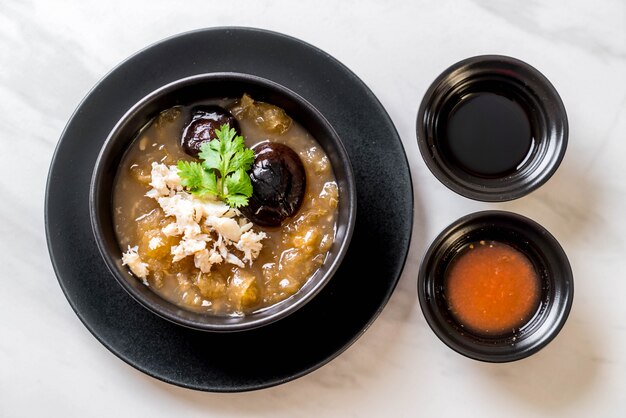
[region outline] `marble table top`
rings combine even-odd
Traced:
[[[514,0],[450,1],[258,1],[218,2],[118,1],[33,1],[3,0],[0,4],[0,144],[3,150],[0,171],[0,278],[0,417],[60,416],[149,416],[153,417],[314,416],[548,416],[553,417],[624,416],[626,409],[626,216],[626,3],[621,0],[521,2]],[[336,359],[312,373],[284,385],[255,392],[232,394],[203,393],[172,386],[144,375],[115,357],[88,332],[73,312],[57,283],[46,248],[43,213],[46,178],[51,158],[65,124],[89,89],[119,62],[148,45],[169,36],[198,28],[229,25],[259,27],[289,34],[321,48],[348,66],[373,90],[394,121],[408,156],[415,193],[414,229],[407,263],[395,292],[379,318],[358,341]],[[569,320],[557,338],[543,350],[526,360],[505,364],[488,364],[469,360],[448,349],[430,330],[421,312],[416,293],[417,270],[428,244],[444,227],[462,215],[484,209],[503,209],[526,215],[543,225],[559,240],[570,258],[575,280],[575,299]],[[449,65],[466,57],[489,53],[511,55],[532,64],[548,77],[560,93],[568,112],[570,128],[568,153],[556,174],[547,184],[524,198],[501,204],[477,203],[454,194],[435,179],[420,157],[415,136],[415,119],[420,100],[432,80]]]

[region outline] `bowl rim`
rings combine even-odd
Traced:
[[[89,185],[89,208],[91,228],[100,254],[108,269],[124,290],[138,303],[153,313],[173,323],[197,330],[209,332],[233,332],[250,330],[273,323],[288,316],[302,307],[317,295],[332,278],[341,264],[350,244],[356,222],[357,204],[357,195],[355,177],[348,153],[343,142],[333,127],[323,114],[307,100],[292,90],[272,80],[243,72],[224,71],[195,74],[172,81],[150,92],[130,107],[116,123],[108,135],[99,152]],[[214,79],[226,79],[230,81],[241,81],[258,85],[265,89],[277,92],[312,116],[329,138],[344,165],[343,169],[347,175],[345,180],[347,195],[341,198],[348,208],[348,215],[344,238],[339,244],[337,252],[328,269],[313,286],[308,287],[303,296],[287,304],[298,292],[284,300],[267,308],[282,307],[270,315],[251,320],[252,315],[245,315],[239,318],[247,318],[245,322],[217,323],[207,323],[198,319],[219,318],[232,321],[238,319],[233,317],[213,315],[188,310],[169,301],[156,294],[161,303],[150,303],[133,286],[117,265],[117,261],[106,248],[103,235],[102,222],[98,208],[100,199],[97,190],[104,173],[103,162],[111,154],[115,139],[124,125],[153,100],[193,84]],[[181,317],[176,311],[182,312],[191,318]],[[164,305],[170,308],[165,310]]]
[[[538,352],[554,339],[565,325],[573,304],[574,292],[574,283],[572,269],[566,254],[562,247],[553,235],[537,222],[527,217],[513,212],[498,210],[488,210],[471,213],[461,217],[443,229],[432,242],[423,257],[419,268],[417,285],[418,297],[422,313],[429,327],[442,342],[457,353],[474,360],[493,363],[502,363],[520,360]],[[442,320],[437,313],[440,309],[436,296],[431,294],[429,288],[439,277],[435,270],[441,260],[436,257],[440,250],[451,248],[463,238],[452,238],[453,234],[465,227],[481,230],[500,227],[506,220],[528,229],[554,252],[554,256],[563,275],[555,277],[556,289],[550,289],[550,295],[558,295],[556,302],[552,301],[547,309],[538,315],[545,318],[541,326],[532,331],[530,335],[537,333],[538,337],[526,345],[509,344],[494,346],[484,346],[462,342],[463,332],[459,333],[454,326]],[[461,235],[467,235],[467,231]],[[551,266],[553,261],[549,259]]]
[[[427,167],[436,178],[449,189],[460,195],[477,201],[494,202],[510,201],[527,195],[547,182],[557,170],[565,155],[568,143],[569,127],[566,109],[558,91],[545,75],[531,65],[519,59],[505,55],[487,54],[469,57],[454,63],[438,75],[425,92],[419,107],[416,120],[416,135],[420,153]],[[438,114],[430,115],[432,102],[442,94],[441,86],[447,83],[448,79],[461,77],[472,82],[482,82],[486,74],[498,77],[499,82],[504,82],[504,76],[511,85],[518,84],[525,95],[533,97],[545,106],[538,110],[545,119],[548,131],[546,139],[552,146],[542,158],[546,162],[535,167],[519,184],[514,183],[512,173],[493,177],[499,181],[494,187],[473,183],[457,176],[448,167],[453,166],[440,157],[436,146],[437,140],[427,127],[426,119],[437,120]],[[478,177],[468,176],[470,179]],[[429,124],[438,124],[434,121]]]

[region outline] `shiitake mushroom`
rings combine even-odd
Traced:
[[[196,157],[199,155],[201,145],[216,138],[215,131],[219,129],[222,125],[227,124],[232,128],[236,130],[237,134],[241,134],[240,128],[238,123],[234,116],[227,110],[217,105],[196,106],[192,111],[191,120],[184,129],[182,136],[181,144],[187,154]]]
[[[280,226],[285,219],[294,215],[299,209],[302,203],[306,186],[306,176],[303,164],[298,155],[289,147],[283,144],[271,142],[263,142],[253,147],[255,158],[250,174],[253,187],[253,193],[246,207],[241,208],[241,212],[250,220],[258,225],[271,227]]]

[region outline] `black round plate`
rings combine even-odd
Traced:
[[[158,379],[192,389],[221,392],[253,390],[283,383],[301,376],[323,365],[341,353],[361,335],[379,314],[390,297],[400,276],[408,251],[413,218],[413,192],[406,155],[393,124],[382,106],[370,90],[346,67],[324,52],[299,40],[280,34],[251,28],[214,28],[187,33],[164,40],[134,55],[105,76],[80,104],[61,137],[50,168],[46,194],[46,230],[50,254],[59,283],[75,312],[97,339],[116,355],[132,366]],[[320,294],[300,310],[285,319],[256,330],[227,334],[196,331],[173,324],[151,313],[133,300],[114,280],[99,255],[90,226],[88,203],[89,183],[98,152],[111,129],[126,111],[148,93],[174,80],[196,74],[219,71],[231,71],[254,74],[277,82],[295,91],[317,107],[336,129],[350,156],[357,183],[358,214],[351,245],[341,267]]]

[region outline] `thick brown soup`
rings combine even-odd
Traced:
[[[181,245],[182,233],[177,235],[168,232],[177,217],[167,216],[159,200],[145,195],[153,188],[153,163],[175,166],[179,160],[198,161],[185,152],[181,144],[181,134],[189,121],[193,106],[181,106],[164,111],[137,136],[124,157],[118,171],[114,189],[113,212],[116,233],[121,249],[140,261],[145,269],[142,279],[152,290],[164,298],[188,309],[220,315],[241,315],[263,309],[284,300],[298,291],[324,262],[335,237],[338,199],[338,189],[329,160],[321,147],[303,127],[288,117],[281,109],[259,102],[254,103],[245,95],[243,99],[229,99],[199,103],[203,105],[218,105],[229,110],[238,122],[247,147],[266,141],[287,145],[300,157],[306,176],[306,185],[301,205],[294,215],[286,218],[279,227],[264,227],[253,223],[249,232],[257,237],[266,236],[260,241],[262,249],[251,257],[238,248],[238,233],[248,231],[251,223],[238,211],[227,212],[241,229],[231,241],[221,237],[209,223],[199,222],[208,249],[217,248],[222,239],[229,243],[229,255],[222,253],[223,260],[203,269],[199,268],[193,256],[185,256],[175,261],[175,252]],[[142,276],[132,264],[125,260],[137,277]],[[235,256],[235,263],[226,261],[231,257]]]

